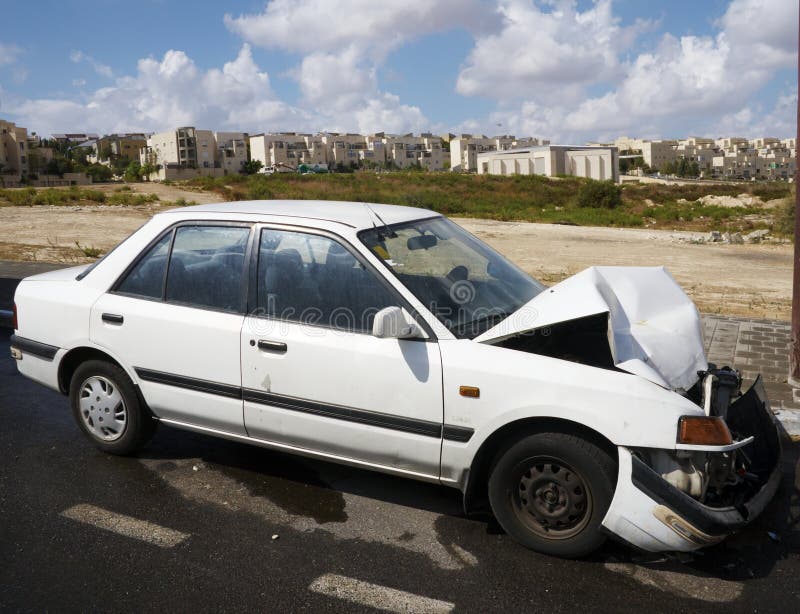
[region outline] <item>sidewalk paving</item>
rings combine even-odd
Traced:
[[[791,327],[789,322],[709,315],[703,315],[705,345],[709,361],[721,366],[728,365],[741,371],[744,381],[743,389],[747,388],[759,373],[762,375],[767,393],[773,410],[789,435],[794,439],[800,438],[800,389],[796,389],[788,384]]]

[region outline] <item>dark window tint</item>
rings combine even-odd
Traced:
[[[162,295],[164,277],[167,265],[167,260],[172,233],[168,233],[154,245],[129,273],[117,289],[118,292],[144,297],[160,299]]]
[[[167,281],[166,300],[202,307],[237,312],[244,312],[244,292],[242,282],[246,246],[250,228],[206,226],[193,226],[177,228],[169,266]]]
[[[399,304],[399,300],[341,244],[329,238],[311,234],[265,229],[261,235],[258,276],[258,305],[260,313],[280,319],[327,326],[343,330],[359,332],[371,332],[375,313],[386,307]]]

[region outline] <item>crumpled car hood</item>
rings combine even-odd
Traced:
[[[475,341],[491,344],[522,334],[540,331],[544,334],[548,326],[604,313],[609,313],[609,343],[615,366],[672,390],[687,390],[698,381],[698,371],[708,369],[703,347],[700,316],[694,304],[664,267],[591,267],[542,292],[499,324],[477,337]]]

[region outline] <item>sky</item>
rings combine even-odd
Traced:
[[[544,138],[563,143],[609,140],[621,135],[655,138],[694,136],[792,136],[796,133],[798,0],[269,0],[184,0],[140,0],[132,5],[113,0],[42,0],[6,3],[3,22],[16,26],[0,28],[0,116],[45,136],[57,132],[152,132],[190,125],[203,129],[260,132],[291,131],[409,132],[511,134]]]

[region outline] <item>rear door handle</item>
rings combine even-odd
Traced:
[[[282,342],[266,340],[258,340],[258,347],[260,350],[272,352],[277,353],[284,353],[287,351],[287,347],[286,343]]]
[[[102,321],[113,324],[121,325],[124,321],[124,317],[122,315],[107,313],[103,313],[101,317]]]

